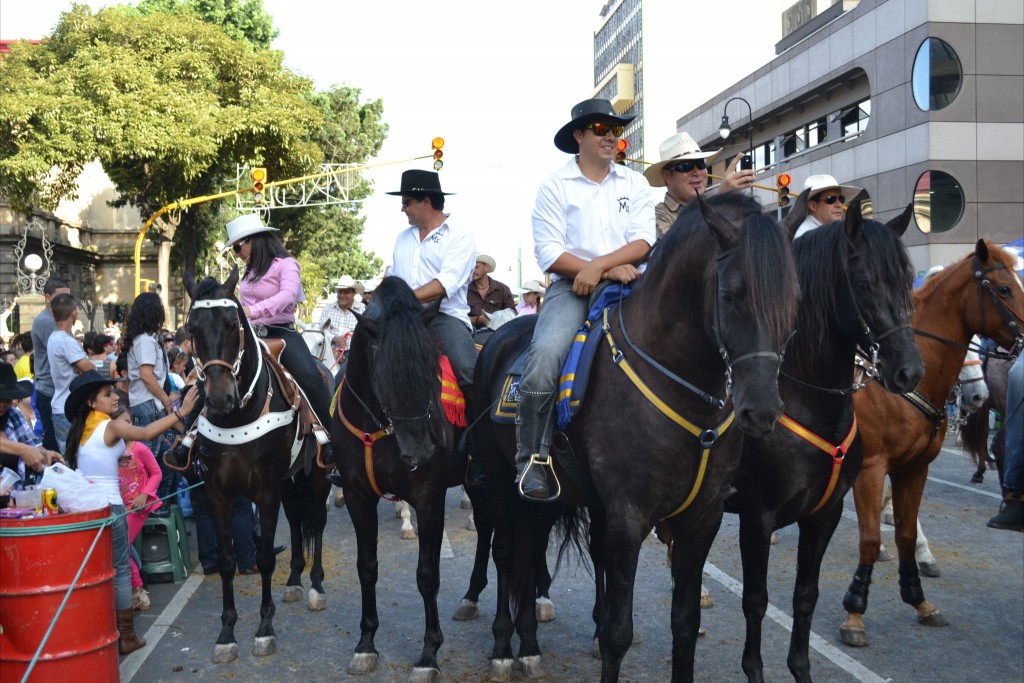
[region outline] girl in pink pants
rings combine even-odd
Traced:
[[[118,463],[120,490],[126,508],[130,511],[127,517],[129,543],[134,543],[150,513],[162,506],[163,502],[158,500],[153,504],[145,507],[149,501],[155,499],[162,475],[158,464],[151,450],[142,442],[127,442],[125,450]],[[148,592],[144,590],[141,574],[133,557],[131,563],[131,578],[133,607],[137,610],[147,610],[150,605]],[[131,414],[126,410],[113,418],[132,423]]]

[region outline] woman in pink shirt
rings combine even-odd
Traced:
[[[224,248],[231,247],[236,255],[246,263],[246,270],[239,286],[239,299],[243,306],[242,310],[259,337],[284,339],[287,343],[280,359],[299,384],[324,428],[329,429],[331,393],[319,374],[318,363],[294,327],[296,304],[306,300],[301,284],[299,264],[289,253],[278,236],[278,230],[263,224],[258,214],[252,213],[237,218],[226,225],[228,240]],[[322,442],[324,462],[331,462],[330,446]]]

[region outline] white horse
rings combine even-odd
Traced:
[[[308,325],[300,321],[296,321],[296,325],[300,330],[300,334],[312,356],[325,364],[328,368],[332,368],[335,362],[331,352],[331,348],[330,341],[327,337],[326,328],[318,328],[312,324]]]
[[[989,394],[984,378],[982,363],[977,352],[969,350],[950,399],[947,403],[952,414],[948,416],[950,432],[958,433],[961,416],[961,411],[974,412],[988,399]],[[939,577],[941,572],[922,529],[919,517],[917,525],[917,540],[915,548],[915,558],[922,574],[931,577]],[[883,523],[893,526],[894,520],[891,487],[887,480],[883,497]],[[882,545],[880,549],[879,560],[892,560],[892,554]],[[973,347],[979,347],[980,341],[976,335],[972,340]]]

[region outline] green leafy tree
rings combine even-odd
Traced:
[[[264,9],[262,0],[143,0],[134,7],[128,6],[123,8],[126,13],[136,12],[142,15],[159,13],[167,15],[192,15],[204,21],[220,26],[225,33],[232,38],[248,42],[257,48],[269,49],[278,32],[273,25],[273,18]]]

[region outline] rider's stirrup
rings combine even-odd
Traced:
[[[553,467],[553,461],[550,455],[543,455],[537,453],[532,454],[527,464],[517,482],[518,493],[522,497],[528,500],[534,500],[540,502],[554,502],[559,498],[561,491],[560,483]],[[550,478],[548,478],[547,473],[542,470],[538,473],[549,480],[553,480],[555,485],[554,490],[548,497],[543,499],[531,497],[523,491],[522,485],[531,467],[536,466],[539,468],[547,468],[550,472]]]

